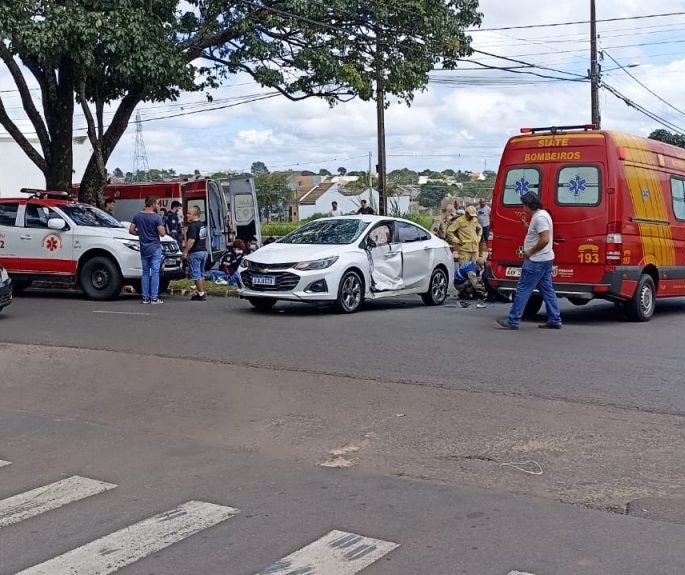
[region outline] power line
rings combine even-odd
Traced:
[[[629,76],[637,83],[648,92],[654,96],[663,103],[665,104],[685,117],[685,112],[672,104],[660,96],[648,87],[641,81],[630,72],[621,64],[609,53],[605,50],[602,52],[606,55],[617,65]]]
[[[679,126],[670,122],[667,120],[630,99],[615,88],[605,82],[602,82],[602,86],[615,96],[624,102],[630,107],[635,109],[659,124],[682,135],[685,135],[685,130]]]
[[[466,30],[469,32],[486,32],[521,29],[544,28],[583,24],[589,24],[591,20],[583,20],[579,21],[573,21],[539,24],[512,26],[489,28],[476,28]],[[609,22],[646,19],[664,17],[678,16],[685,15],[685,12],[675,12],[626,17],[620,17],[601,19],[597,19],[597,22]]]

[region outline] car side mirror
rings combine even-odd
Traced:
[[[48,221],[48,229],[60,231],[66,229],[67,225],[65,220],[61,218],[50,218]]]
[[[369,249],[373,249],[378,246],[377,245],[375,241],[371,238],[369,236],[366,241],[366,248]]]

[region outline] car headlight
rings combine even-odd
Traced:
[[[6,270],[5,268],[0,268],[0,283],[6,283],[9,279],[9,275]]]
[[[240,261],[239,268],[246,268],[250,267],[251,263],[250,261],[245,258],[244,258]]]
[[[138,240],[134,240],[126,238],[114,238],[130,249],[140,252],[140,241]]]
[[[301,262],[293,266],[295,269],[303,271],[318,270],[325,269],[331,267],[339,258],[338,256],[334,256],[326,258],[317,260]]]

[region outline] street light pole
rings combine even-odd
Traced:
[[[600,72],[597,54],[596,8],[595,5],[595,0],[591,0],[591,25],[590,29],[591,39],[591,64],[590,71],[591,93],[591,122],[597,129],[601,129],[601,119],[599,105],[599,94]]]

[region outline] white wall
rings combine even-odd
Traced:
[[[42,173],[15,142],[9,137],[0,135],[0,197],[18,196],[20,188],[30,188],[45,189],[45,179]],[[86,138],[76,138],[73,145],[74,161],[74,168],[73,183],[80,182],[93,149]],[[35,148],[39,150],[39,141],[34,138],[29,140]]]

